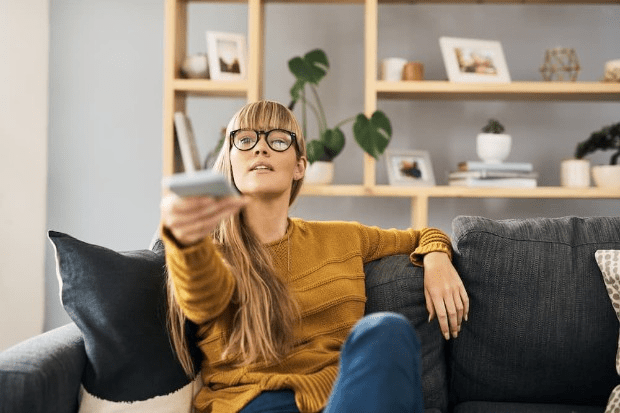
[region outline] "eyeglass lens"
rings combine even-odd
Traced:
[[[265,132],[252,130],[253,129],[242,129],[235,132],[233,136],[233,143],[239,150],[246,151],[252,149],[258,142],[260,138],[260,134],[264,134],[268,145],[272,150],[280,152],[284,151],[290,147],[293,141],[293,138],[290,132],[284,130],[276,129]]]

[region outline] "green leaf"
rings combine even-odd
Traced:
[[[325,146],[321,141],[317,140],[313,140],[308,142],[306,148],[306,153],[307,159],[310,164],[314,163],[315,161],[322,160],[325,156]]]
[[[291,59],[288,62],[289,69],[298,81],[302,81],[305,83],[309,83],[318,84],[326,74],[329,67],[327,56],[321,49],[316,49],[307,53],[303,58],[298,56]]]
[[[324,132],[321,139],[325,146],[325,151],[332,159],[336,157],[342,150],[345,144],[345,137],[343,132],[338,128],[329,129]]]
[[[390,121],[384,113],[380,111],[375,111],[369,120],[365,115],[361,113],[357,116],[353,128],[354,136],[356,141],[365,152],[377,159],[384,152],[390,141],[392,134],[392,130]]]

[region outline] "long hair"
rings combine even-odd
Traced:
[[[242,211],[222,221],[212,234],[214,241],[220,244],[225,258],[236,281],[236,288],[233,299],[235,314],[222,358],[232,357],[237,365],[246,365],[258,361],[276,362],[291,350],[293,328],[299,316],[298,308],[287,287],[277,276],[270,254],[244,221]],[[280,128],[289,130],[297,134],[296,142],[293,146],[298,160],[306,156],[306,145],[300,126],[291,111],[281,104],[271,101],[259,101],[246,105],[232,117],[226,131],[226,136],[213,168],[222,173],[234,184],[232,169],[230,161],[230,131],[239,128]],[[172,282],[168,277],[168,320],[172,343],[183,368],[190,378],[194,376],[194,364],[187,345],[186,328],[186,319],[175,298]],[[304,178],[291,182],[290,206],[299,194]]]

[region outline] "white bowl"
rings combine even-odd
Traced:
[[[491,163],[500,163],[508,157],[511,149],[511,136],[507,134],[479,133],[477,137],[476,144],[477,154],[484,162]]]
[[[596,186],[601,187],[609,188],[620,189],[620,165],[598,165],[592,167],[592,175]]]

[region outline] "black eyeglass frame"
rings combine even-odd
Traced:
[[[257,145],[261,138],[261,135],[265,135],[265,140],[269,148],[277,152],[283,152],[289,149],[295,142],[296,145],[296,134],[288,130],[279,128],[273,129],[266,131],[257,130],[249,128],[241,128],[230,132],[230,145],[236,148],[241,151],[248,151],[253,149]],[[269,134],[275,131],[284,132],[290,135],[291,139],[290,145],[286,148],[281,150],[273,148],[270,143],[268,139]],[[244,149],[239,148],[235,143],[235,135],[241,131],[252,131],[256,133],[257,139],[255,143],[250,148]]]

